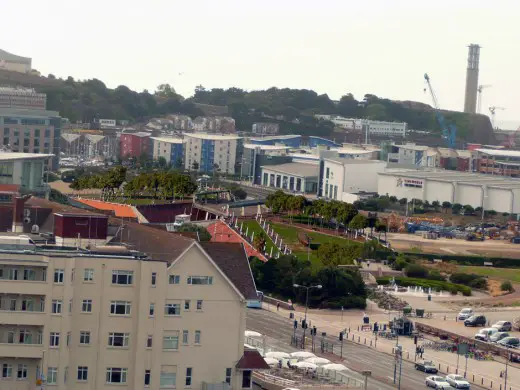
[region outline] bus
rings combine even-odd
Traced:
[[[257,291],[257,299],[247,300],[247,302],[246,306],[249,308],[261,309],[262,307],[262,303],[264,296],[263,292],[259,291]]]

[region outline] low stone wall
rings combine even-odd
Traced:
[[[275,305],[280,304],[280,307],[287,310],[294,310],[294,304],[291,302],[289,302],[277,299],[272,297],[266,296],[264,294],[263,301],[272,305]]]

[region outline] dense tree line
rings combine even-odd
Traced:
[[[102,81],[95,79],[80,81],[69,76],[65,81],[51,85],[36,87],[37,91],[47,93],[47,109],[59,111],[61,116],[67,118],[72,122],[93,122],[97,119],[104,118],[112,118],[120,120],[144,120],[151,117],[173,113],[180,113],[194,117],[204,114],[191,101],[187,101],[181,96],[175,93],[174,89],[167,84],[160,85],[154,95],[147,91],[139,92],[133,91],[126,86],[121,85],[114,89],[109,89]]]
[[[90,173],[79,177],[71,184],[71,188],[76,190],[93,189],[102,189],[102,199],[112,198],[116,196],[126,196],[132,198],[140,197],[144,195],[153,197],[155,199],[166,199],[191,195],[196,191],[197,186],[190,176],[177,171],[167,171],[146,173],[142,173],[126,181],[126,167],[118,166],[102,173]]]
[[[365,118],[375,120],[407,122],[409,128],[419,130],[440,130],[433,111],[430,106],[421,103],[396,101],[379,97],[372,94],[366,94],[362,100],[356,100],[352,93],[346,93],[338,102],[332,101],[327,94],[318,95],[315,91],[303,89],[275,88],[264,90],[248,91],[238,88],[223,89],[219,88],[208,90],[198,85],[191,100],[200,103],[228,106],[240,129],[250,129],[253,122],[264,120],[275,121],[280,118],[281,129],[283,133],[295,132],[301,134],[308,134],[305,130],[295,125],[304,124],[315,128],[314,135],[328,135],[332,130],[330,122],[324,122],[317,121],[312,117],[317,114],[330,114],[348,117]],[[460,138],[466,137],[471,124],[469,115],[461,112],[447,111],[443,113],[447,121],[456,125],[458,129],[458,134]]]
[[[347,308],[364,308],[366,304],[366,292],[364,283],[358,269],[342,269],[335,267],[323,267],[317,271],[313,271],[310,263],[293,256],[282,256],[274,261],[263,262],[255,258],[251,262],[251,267],[258,289],[268,293],[304,304],[305,300],[305,290],[293,288],[293,284],[312,285],[320,284],[324,287],[320,290],[314,289],[309,291],[309,306],[313,307],[338,309],[342,307]]]

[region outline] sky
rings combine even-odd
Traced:
[[[139,91],[146,89],[153,92],[160,83],[169,83],[185,97],[192,96],[195,86],[200,84],[207,88],[237,87],[248,90],[281,87],[311,89],[335,99],[351,92],[359,100],[367,93],[395,100],[412,100],[431,104],[431,96],[425,92],[424,73],[429,74],[442,109],[457,110],[463,109],[468,44],[473,43],[482,45],[479,84],[493,85],[482,93],[482,112],[488,114],[488,106],[501,106],[506,110],[497,110],[497,122],[507,127],[520,126],[520,71],[520,30],[517,26],[520,4],[519,0],[439,0],[435,1],[417,0],[166,0],[88,0],[0,0],[3,32],[0,36],[0,48],[33,59],[33,67],[45,75],[52,73],[59,77],[72,76],[76,79],[99,78],[111,89],[122,84]]]

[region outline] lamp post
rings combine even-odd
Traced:
[[[307,316],[308,306],[309,290],[314,288],[318,289],[322,289],[322,285],[319,285],[305,286],[297,284],[293,284],[293,287],[298,288],[304,288],[306,291],[305,312],[304,319],[303,334],[302,349],[305,349],[306,329],[307,325]]]

